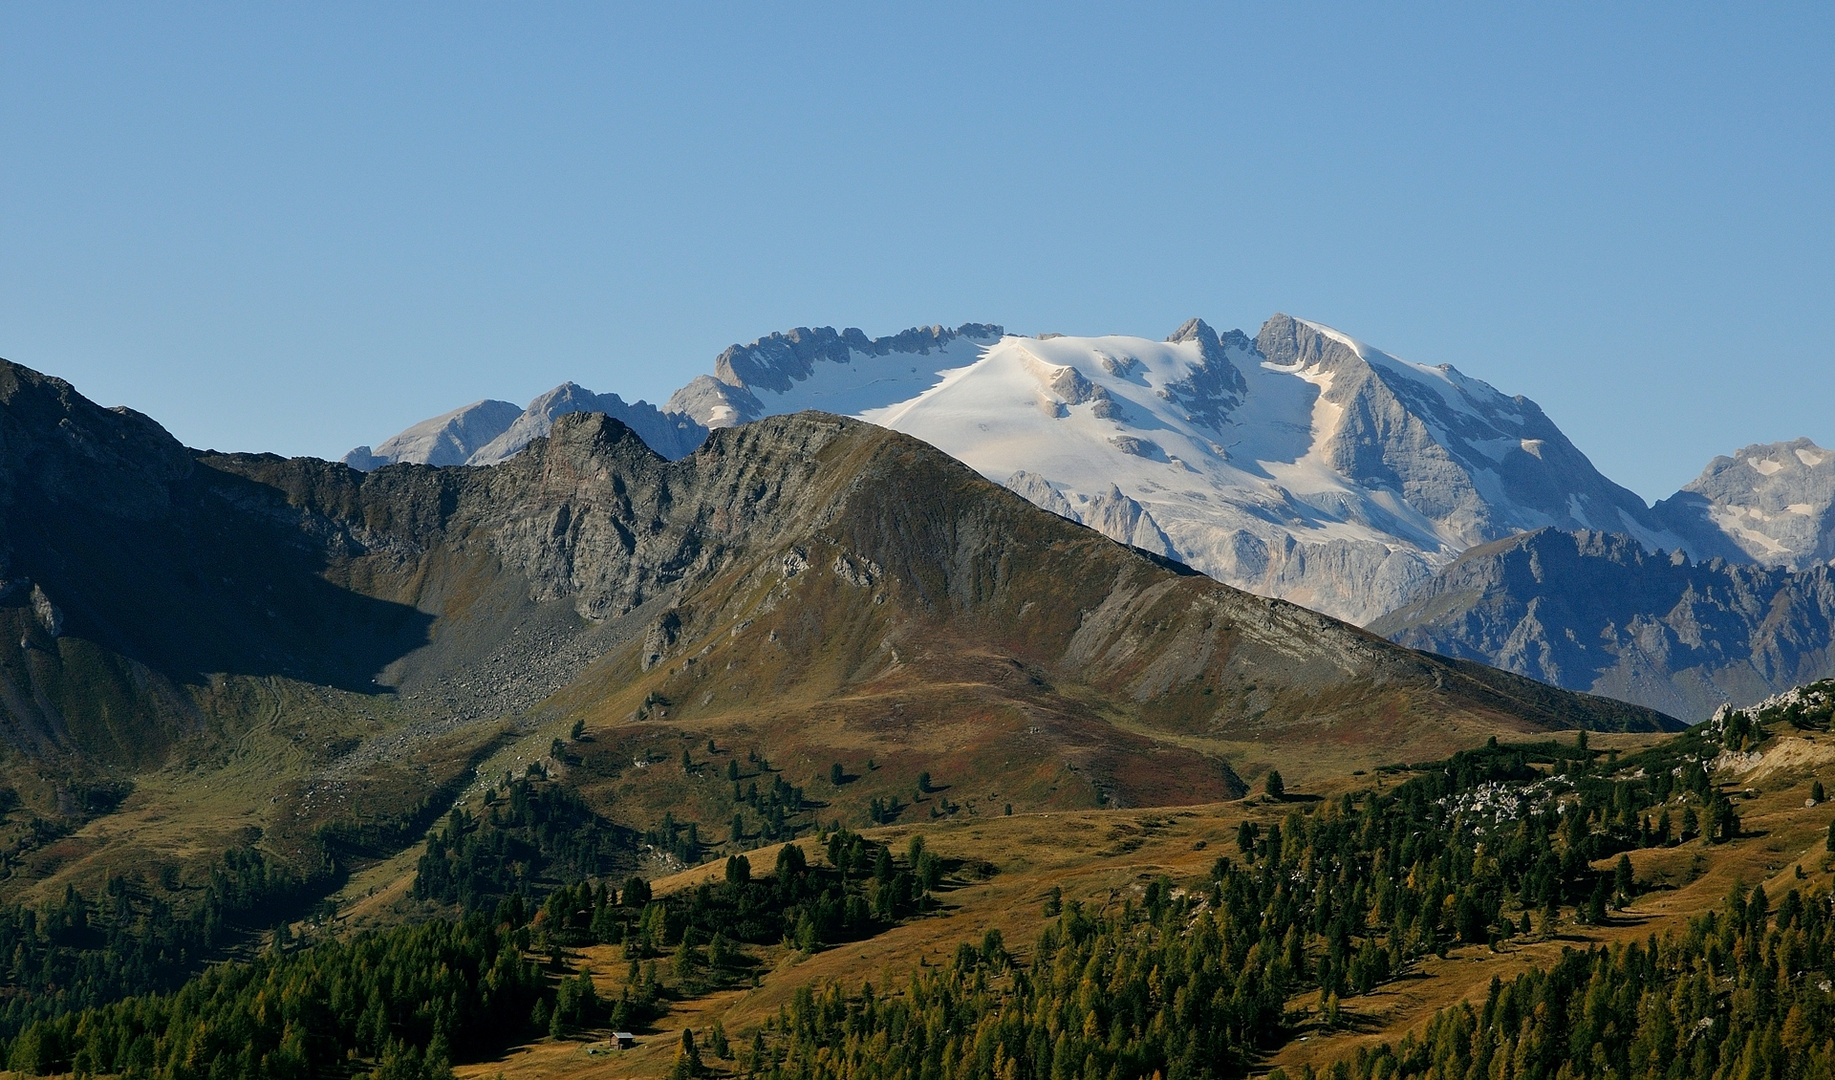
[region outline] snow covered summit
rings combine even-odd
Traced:
[[[1231,584],[1363,623],[1398,605],[1415,585],[1470,546],[1538,527],[1609,529],[1675,547],[1638,496],[1602,477],[1531,400],[1508,396],[1451,368],[1412,365],[1321,325],[1276,314],[1253,341],[1238,330],[1221,335],[1194,318],[1167,339],[993,335],[994,327],[970,326],[868,353],[832,331],[799,331],[725,354],[714,378],[703,377],[670,400],[710,427],[810,407],[846,413],[922,438],[1045,508],[1090,525],[1121,541],[1167,554]]]
[[[1233,585],[1364,624],[1401,605],[1419,584],[1470,547],[1543,526],[1627,533],[1651,549],[1690,546],[1637,496],[1602,476],[1531,400],[1503,393],[1452,368],[1411,364],[1323,325],[1277,314],[1252,338],[1191,319],[1162,342],[1135,337],[1016,336],[988,323],[923,327],[876,339],[855,329],[799,328],[726,349],[713,369],[676,392],[662,409],[564,385],[542,397],[464,460],[474,465],[501,461],[544,432],[560,412],[594,408],[621,418],[665,457],[688,454],[710,429],[810,408],[854,416],[922,438],[1041,506],[1120,540],[1179,560]]]

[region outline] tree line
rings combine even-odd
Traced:
[[[1570,745],[1489,746],[1418,768],[1405,783],[1238,831],[1239,860],[1219,858],[1208,881],[1180,888],[1166,878],[1148,885],[1139,905],[1127,897],[1093,911],[1052,891],[1045,899],[1048,923],[1024,964],[1009,955],[997,932],[963,945],[944,967],[920,972],[893,992],[807,988],[739,1054],[742,1072],[772,1080],[917,1080],[994,1076],[1000,1080],[1103,1080],[1155,1076],[1170,1080],[1244,1076],[1263,1053],[1291,1038],[1295,994],[1317,994],[1316,1019],[1341,1024],[1343,1004],[1408,971],[1421,957],[1462,944],[1495,943],[1565,917],[1597,922],[1637,887],[1622,851],[1654,840],[1644,812],[1657,805],[1712,805],[1717,795],[1699,761],[1714,747],[1681,740],[1632,764],[1587,749],[1583,736]],[[1544,999],[1523,988],[1504,996],[1515,1005],[1473,1019],[1447,1013],[1424,1039],[1334,1066],[1333,1076],[1380,1077],[1634,1076],[1630,1037],[1653,1007],[1625,986],[1672,994],[1683,981],[1717,1001],[1724,1026],[1708,1041],[1699,1008],[1653,1034],[1635,1065],[1668,1076],[1786,1059],[1752,1047],[1773,1045],[1800,1048],[1829,1030],[1824,976],[1802,974],[1828,962],[1829,902],[1792,895],[1781,908],[1781,933],[1764,936],[1761,893],[1699,923],[1688,944],[1653,945],[1627,962],[1621,953],[1576,954],[1557,975],[1531,973],[1522,986],[1568,985],[1583,971],[1596,980],[1586,992]],[[1535,1052],[1500,1051],[1504,1028],[1528,1017],[1541,1031],[1518,1037]],[[1642,983],[1625,981],[1614,964],[1644,963]],[[1573,1064],[1573,1053],[1590,1062],[1610,1043],[1606,1065]],[[1621,852],[1614,870],[1597,871],[1591,863]],[[1620,994],[1614,1014],[1597,1005],[1605,993]],[[1778,991],[1787,968],[1796,990],[1789,1000]],[[1714,989],[1731,976],[1752,991]],[[1586,1024],[1577,1022],[1575,1008],[1593,1009]]]
[[[1835,1075],[1835,908],[1826,892],[1807,899],[1793,888],[1773,910],[1763,888],[1733,890],[1720,910],[1697,915],[1683,932],[1605,948],[1567,949],[1551,968],[1530,970],[1506,984],[1494,978],[1482,1007],[1463,1004],[1437,1013],[1420,1036],[1362,1051],[1325,1071],[1332,1080],[1462,1080],[1501,1076],[1520,1080],[1616,1078],[1819,1080]]]
[[[36,908],[22,905],[0,905],[0,980],[6,990],[0,1003],[0,1039],[11,1039],[33,1022],[140,994],[174,989],[236,936],[317,895],[326,874],[306,875],[273,860],[254,847],[230,849],[210,867],[200,893],[181,911],[165,896],[150,893],[119,875],[109,877],[101,897],[91,899],[68,887],[61,898]]]
[[[916,838],[903,858],[849,830],[835,830],[824,839],[829,866],[813,865],[797,843],[781,847],[769,876],[754,877],[746,856],[729,858],[724,879],[660,898],[635,874],[621,884],[585,880],[551,890],[539,903],[511,891],[483,910],[486,889],[460,889],[475,905],[458,920],[439,920],[286,951],[277,943],[254,962],[218,964],[169,993],[141,991],[122,1000],[69,1008],[29,1020],[5,1049],[9,1068],[36,1075],[75,1070],[165,1080],[228,1080],[346,1075],[367,1068],[380,1080],[446,1078],[454,1061],[474,1060],[529,1036],[565,1034],[603,1024],[638,1031],[662,1015],[671,999],[690,997],[749,976],[755,965],[743,947],[787,942],[806,951],[868,935],[929,906],[946,866]],[[531,793],[526,803],[511,802],[497,817],[512,831],[559,845],[535,856],[554,868],[568,852],[585,857],[597,851],[578,828],[543,828],[566,803]],[[630,969],[616,999],[601,999],[588,971],[567,974],[563,949],[597,942],[622,943]],[[434,872],[450,871],[461,843],[448,845]],[[475,821],[449,821],[448,830],[474,828]]]

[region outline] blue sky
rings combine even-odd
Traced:
[[[1835,446],[1835,360],[1827,326],[1835,293],[1835,19],[1828,5],[943,5],[0,5],[0,355],[69,379],[93,399],[148,411],[191,445],[329,456],[486,395],[521,402],[564,380],[659,401],[731,344],[797,325],[857,326],[878,335],[916,324],[997,321],[1015,332],[1165,334],[1190,315],[1253,332],[1275,310],[1324,321],[1413,361],[1443,363],[1536,400],[1605,473],[1653,500],[1674,491],[1718,452],[1803,434]]]

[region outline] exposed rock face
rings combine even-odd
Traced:
[[[1046,508],[1146,550],[1175,557],[1225,582],[1362,623],[1391,609],[1461,551],[1520,530],[1551,526],[1629,531],[1650,545],[1678,546],[1638,497],[1601,476],[1531,401],[1506,396],[1452,369],[1411,365],[1317,324],[1276,314],[1252,341],[1240,331],[1219,334],[1198,318],[1187,321],[1162,344],[1133,338],[1001,337],[991,325],[909,333],[932,363],[852,332],[797,330],[723,353],[714,376],[698,379],[670,401],[713,427],[813,406],[853,415],[923,438]]]
[[[343,457],[345,463],[364,472],[390,464],[404,462],[441,466],[466,464],[477,451],[505,432],[524,411],[507,401],[483,400],[415,425],[374,448],[358,447]]]
[[[1112,484],[1109,489],[1089,501],[1079,516],[1084,523],[1115,540],[1163,556],[1172,557],[1174,553],[1169,542],[1152,517],[1139,503],[1125,495]]]
[[[1182,409],[1188,421],[1220,430],[1232,410],[1242,403],[1249,389],[1241,373],[1228,357],[1232,350],[1240,355],[1250,353],[1252,345],[1240,330],[1233,330],[1223,339],[1201,319],[1193,318],[1180,326],[1166,341],[1175,344],[1197,342],[1200,360],[1186,379],[1166,385],[1161,395]],[[1126,375],[1132,364],[1118,370],[1107,364],[1113,374]]]
[[[61,637],[63,630],[63,614],[38,585],[33,585],[30,595],[30,601],[34,613],[46,634],[53,638]]]
[[[1835,453],[1803,438],[1794,441],[1747,446],[1731,457],[1716,457],[1697,479],[1655,508],[1656,514],[1698,558],[1715,557],[1798,570],[1835,561]]]
[[[1256,346],[1271,365],[1304,369],[1322,388],[1321,399],[1343,411],[1321,452],[1337,472],[1364,489],[1396,492],[1460,549],[1522,530],[1543,527],[1616,529],[1654,540],[1662,531],[1641,498],[1601,476],[1533,402],[1519,395],[1510,398],[1450,367],[1428,368],[1411,365],[1315,325],[1277,314],[1261,329]]]
[[[617,404],[582,404],[625,420],[667,458],[691,446],[701,431],[814,408],[864,419],[922,438],[995,480],[1026,474],[1026,497],[1123,541],[1174,557],[1228,583],[1363,623],[1403,603],[1414,588],[1469,547],[1542,526],[1628,532],[1652,548],[1684,545],[1637,496],[1602,477],[1530,400],[1505,395],[1450,368],[1410,364],[1318,324],[1276,314],[1252,340],[1239,329],[1220,334],[1200,319],[1189,319],[1162,343],[1127,337],[1009,336],[992,324],[918,328],[875,340],[855,329],[800,328],[725,350],[713,370],[672,395],[660,417],[698,425],[677,443],[648,416],[620,413]],[[471,463],[500,462],[548,423],[554,410],[531,407],[532,417]]]
[[[518,453],[532,440],[546,435],[557,417],[577,412],[597,412],[612,416],[633,429],[653,449],[671,461],[692,452],[705,437],[708,430],[684,414],[665,412],[643,401],[628,404],[617,394],[596,394],[569,381],[540,396],[523,409],[504,401],[486,400],[417,424],[373,449],[361,446],[344,455],[344,463],[365,472],[390,464],[405,463],[436,465],[496,465]]]
[[[1079,518],[1063,495],[1042,477],[1034,473],[1022,470],[1016,472],[1005,481],[1005,486],[1042,509],[1074,521]]]
[[[1799,572],[1650,552],[1627,536],[1546,529],[1475,548],[1433,577],[1411,603],[1370,625],[1372,630],[1411,647],[1483,661],[1563,687],[1616,697],[1694,721],[1704,720],[1725,703],[1741,708],[1790,687],[1835,675],[1835,572],[1823,565]]]
[[[705,438],[708,430],[684,414],[664,411],[642,401],[627,404],[617,393],[595,394],[569,381],[535,399],[502,433],[480,448],[463,463],[473,465],[497,465],[519,452],[534,439],[547,435],[557,417],[579,412],[596,412],[614,417],[636,432],[650,448],[671,461],[690,454]]]
[[[699,376],[671,397],[664,409],[688,415],[709,428],[731,426],[771,415],[813,408],[848,414],[863,400],[879,404],[899,388],[915,393],[932,384],[938,361],[948,365],[972,362],[980,347],[1000,339],[1003,329],[997,325],[968,323],[952,329],[936,326],[912,328],[895,335],[869,339],[860,329],[799,328],[728,348],[716,360],[713,376]]]

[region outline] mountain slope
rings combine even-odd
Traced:
[[[351,467],[366,471],[389,464],[404,462],[437,465],[458,465],[467,463],[474,453],[507,430],[523,411],[509,401],[483,400],[414,425],[376,447],[360,446],[347,453],[342,460]]]
[[[390,464],[405,463],[437,465],[496,465],[521,451],[532,440],[546,435],[557,417],[576,412],[596,412],[613,416],[636,431],[650,447],[671,460],[689,454],[705,438],[707,429],[684,414],[662,411],[642,400],[628,404],[616,393],[596,394],[569,381],[535,398],[525,409],[504,401],[482,401],[414,425],[376,447],[359,446],[345,455],[342,462],[364,472]]]
[[[1792,686],[1835,675],[1835,571],[1823,565],[1798,573],[1718,560],[1695,562],[1683,554],[1652,554],[1628,536],[1546,529],[1474,548],[1434,577],[1408,605],[1372,623],[1370,629],[1408,646],[1492,664],[1560,686],[1632,701],[1691,720],[1704,720],[1723,703],[1745,706]]]
[[[1697,558],[1716,557],[1794,570],[1835,562],[1835,453],[1817,446],[1807,438],[1786,442],[1746,446],[1731,457],[1717,456],[1694,481],[1655,508],[1654,514],[1678,535]]]
[[[1424,758],[1492,734],[1570,725],[1657,728],[1663,717],[1476,666],[1419,655],[1305,609],[1244,594],[1041,511],[914,438],[838,417],[804,413],[717,431],[696,453],[670,463],[619,422],[599,414],[567,414],[523,453],[492,469],[392,465],[366,474],[332,462],[190,452],[139,413],[95,407],[66,384],[9,364],[0,370],[0,552],[7,586],[0,613],[20,647],[0,664],[6,743],[0,766],[34,815],[76,832],[67,844],[9,854],[41,860],[14,884],[226,848],[254,828],[289,855],[390,851],[463,786],[544,760],[641,830],[667,810],[712,829],[735,811],[725,787],[642,767],[717,739],[752,746],[804,777],[826,775],[829,762],[879,765],[792,813],[864,820],[874,799],[900,806],[921,771],[956,789],[947,814],[995,792],[1017,808],[1208,801],[1241,791],[1235,770]],[[598,740],[575,760],[553,759],[550,739],[581,718]]]
[[[190,452],[138,413],[96,408],[65,384],[9,364],[0,383],[0,547],[9,584],[0,612],[20,648],[0,661],[1,772],[26,806],[0,829],[0,854],[21,868],[6,889],[96,887],[110,866],[184,863],[259,837],[272,852],[314,867],[345,866],[398,851],[463,792],[540,765],[639,835],[668,814],[719,838],[743,808],[739,791],[694,770],[649,767],[699,755],[711,740],[773,761],[770,830],[931,814],[1217,801],[1277,763],[1288,775],[1429,758],[1488,737],[1565,726],[1654,729],[1673,723],[1650,711],[1569,693],[1474,664],[1430,658],[1288,603],[1250,596],[1045,512],[917,439],[859,422],[810,412],[718,430],[694,453],[671,463],[604,414],[568,413],[523,452],[490,469],[395,464],[367,473],[319,460]],[[578,720],[592,738],[563,752],[552,746]],[[623,854],[665,868],[676,855],[658,848]],[[835,763],[856,778],[831,784]]]
[[[707,429],[681,413],[660,410],[644,401],[628,403],[615,393],[595,394],[570,381],[536,398],[499,436],[480,448],[464,463],[472,465],[492,465],[500,463],[522,450],[531,440],[547,435],[557,417],[577,412],[594,412],[612,416],[633,429],[657,453],[672,460],[692,452],[706,436]]]
[[[1067,698],[1053,706],[1088,718],[1131,716],[1184,733],[1287,730],[1301,736],[1380,715],[1389,727],[1417,705],[1476,724],[1653,723],[1652,718],[1599,702],[1552,697],[1534,684],[1393,649],[1379,639],[1303,609],[1245,594],[1150,559],[1030,506],[921,442],[882,429],[821,414],[800,414],[718,431],[693,455],[672,464],[655,455],[626,427],[600,415],[582,414],[558,420],[549,440],[493,470],[384,470],[357,482],[308,463],[233,459],[219,463],[288,493],[288,500],[347,529],[354,520],[418,552],[483,553],[537,602],[566,601],[585,619],[608,623],[643,613],[648,627],[600,660],[568,699],[601,717],[651,696],[674,703],[670,718],[710,717],[799,696],[815,704],[880,685],[918,689],[938,682],[912,672],[933,662],[954,681],[1000,697],[1018,669],[1080,686],[1081,706]],[[358,554],[335,579],[380,581],[378,561],[399,562],[398,552]],[[441,513],[403,515],[399,506],[435,506]],[[1023,678],[1014,684],[1023,698],[1042,688]],[[434,583],[417,578],[419,607]]]

